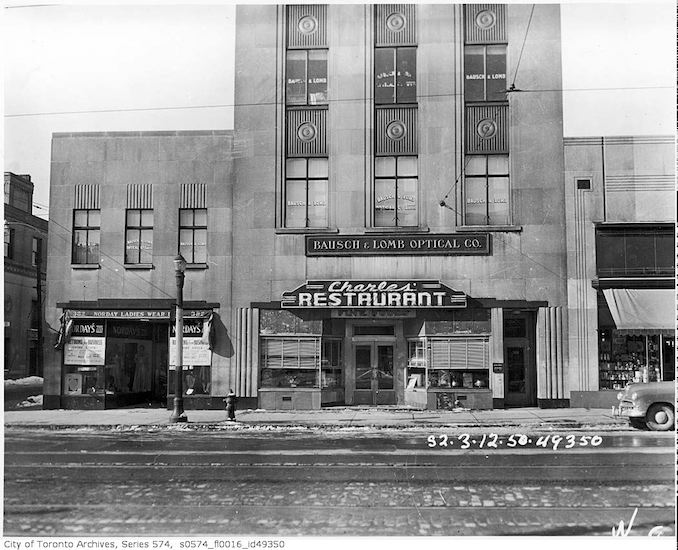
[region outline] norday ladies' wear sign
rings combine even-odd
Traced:
[[[370,255],[490,255],[490,239],[487,233],[464,234],[409,235],[387,236],[372,236],[356,235],[334,236],[306,236],[306,256],[337,256]]]
[[[466,308],[466,295],[450,288],[438,281],[428,280],[405,281],[401,280],[312,280],[291,291],[283,293],[281,304],[283,308],[444,308]]]

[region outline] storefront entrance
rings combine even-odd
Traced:
[[[505,387],[505,406],[510,407],[531,407],[537,405],[536,379],[536,360],[534,346],[534,338],[535,332],[534,315],[530,312],[506,312],[504,319],[504,353],[506,366]]]
[[[362,342],[354,344],[355,362],[355,382],[354,403],[358,405],[375,405],[396,404],[396,399],[394,385],[394,343],[373,341],[369,342]]]

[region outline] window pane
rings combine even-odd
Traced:
[[[77,264],[82,264],[86,263],[87,255],[87,230],[75,230],[73,233],[73,262]]]
[[[141,225],[145,226],[146,227],[153,227],[153,210],[146,209],[148,210],[142,210],[141,213]]]
[[[418,221],[417,216],[417,207],[418,203],[417,196],[417,179],[402,179],[398,181],[398,225],[403,226],[416,226]]]
[[[509,178],[489,178],[488,209],[488,225],[509,225]]]
[[[327,103],[327,50],[309,50],[308,73],[308,100],[309,104]]]
[[[325,158],[312,158],[308,160],[308,176],[311,178],[328,178],[328,160]]]
[[[375,199],[374,208],[375,226],[396,226],[395,211],[395,180],[389,179],[379,179],[375,181]]]
[[[193,263],[193,230],[189,229],[181,229],[179,236],[179,252],[185,259],[189,263]]]
[[[193,210],[187,209],[181,209],[179,216],[180,216],[179,220],[180,226],[185,227],[189,227],[193,225]]]
[[[207,227],[207,209],[197,209],[193,212],[195,212],[194,222],[196,227]]]
[[[675,242],[672,229],[664,231],[660,230],[655,237],[655,243],[656,257],[655,264],[657,273],[668,274],[673,274],[673,257]]]
[[[397,102],[416,102],[416,48],[401,48],[397,50]]]
[[[100,210],[89,210],[88,213],[88,223],[89,227],[100,227]]]
[[[487,46],[487,101],[506,101],[506,46],[497,46]]]
[[[394,177],[396,173],[395,170],[396,165],[396,161],[395,157],[375,157],[375,176],[380,177]]]
[[[488,174],[504,175],[508,175],[508,156],[494,155],[487,157],[488,161]]]
[[[194,252],[193,263],[206,263],[206,249],[207,231],[204,229],[194,230]]]
[[[379,104],[395,102],[395,80],[394,57],[394,48],[377,48],[375,51],[374,65],[375,69],[375,103]]]
[[[487,157],[474,155],[470,155],[466,157],[465,162],[466,163],[464,171],[466,175],[486,175],[486,167]]]
[[[286,101],[287,104],[306,104],[306,51],[302,50],[291,50],[287,52],[287,62]]]
[[[484,47],[480,46],[466,46],[464,53],[465,83],[464,91],[466,101],[485,101],[485,94],[484,90],[485,82],[484,55]]]
[[[484,225],[487,223],[486,212],[486,199],[485,178],[465,178],[465,192],[464,196],[465,204],[465,223],[468,225]]]
[[[306,227],[306,186],[305,181],[300,181],[288,180],[286,187],[286,227]]]
[[[597,274],[600,276],[623,275],[625,262],[624,255],[624,239],[623,234],[613,234],[597,233],[596,238],[596,254]]]
[[[85,227],[87,224],[87,211],[83,210],[74,210],[74,226],[79,227]]]
[[[652,272],[654,267],[654,236],[651,232],[635,233],[627,234],[626,239],[626,267],[628,275],[644,275]]]
[[[397,174],[399,177],[404,176],[417,176],[417,157],[398,157],[398,163]]]
[[[89,239],[88,248],[88,263],[99,263],[99,246],[100,232],[97,230],[90,230],[88,233],[88,241]]]
[[[141,230],[140,253],[140,263],[152,263],[153,234],[153,232],[151,229]]]
[[[138,227],[140,224],[140,210],[127,210],[127,227]]]
[[[328,223],[327,217],[328,189],[328,180],[315,180],[309,182],[308,227],[327,227]]]
[[[137,263],[139,256],[139,250],[140,246],[139,241],[139,231],[135,229],[133,230],[126,230],[126,236],[125,263]]]
[[[306,159],[302,158],[291,158],[286,160],[286,174],[287,178],[306,178]]]

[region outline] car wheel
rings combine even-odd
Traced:
[[[649,429],[656,431],[668,431],[674,427],[675,416],[673,407],[668,404],[655,404],[650,407],[646,416],[646,422]]]
[[[629,422],[630,426],[636,429],[641,430],[648,430],[647,425],[644,419],[642,418],[629,418]]]

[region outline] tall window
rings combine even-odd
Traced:
[[[328,158],[288,158],[286,162],[286,227],[299,228],[326,227],[328,223],[327,209],[328,187]]]
[[[411,103],[416,102],[416,47],[380,47],[375,49],[375,103],[380,104]]]
[[[465,225],[509,225],[509,189],[508,156],[502,155],[474,155],[467,158],[467,164],[465,172],[464,199]]]
[[[98,264],[100,257],[100,209],[78,209],[74,211],[72,260],[73,264]]]
[[[183,256],[187,263],[192,264],[206,263],[207,259],[207,209],[181,209],[179,216],[179,252]]]
[[[465,98],[467,102],[506,101],[506,45],[466,45],[464,52],[465,82]]]
[[[304,49],[287,50],[286,79],[286,104],[291,105],[315,105],[327,103],[327,50],[321,49],[308,50]]]
[[[13,259],[14,255],[14,229],[8,228],[6,225],[4,228],[4,257],[9,259]]]
[[[418,222],[417,215],[418,181],[417,156],[406,156],[392,157],[375,157],[374,220],[375,226],[387,227],[404,226],[416,226]]]
[[[153,234],[153,210],[149,209],[128,209],[126,213],[126,231],[125,264],[148,264],[152,263]]]
[[[32,260],[32,265],[35,266],[42,262],[42,239],[33,236],[32,243],[32,252],[31,256]]]

